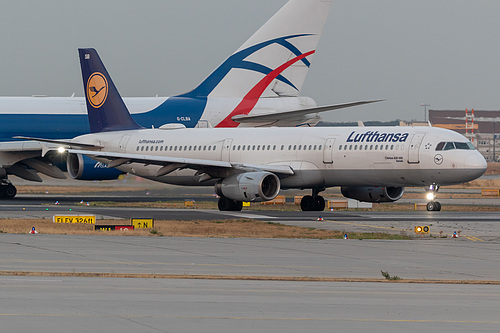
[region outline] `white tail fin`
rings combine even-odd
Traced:
[[[263,97],[298,96],[301,90],[330,8],[332,0],[290,0],[233,54],[193,91],[184,95],[193,97],[212,96],[258,98]]]

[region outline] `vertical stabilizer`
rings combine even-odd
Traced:
[[[289,0],[285,5],[204,81],[197,88],[182,96],[197,97],[213,96],[254,98],[267,97],[298,96],[301,90],[328,14],[333,0]]]
[[[95,49],[91,48],[79,49],[79,53],[85,94],[90,128],[91,133],[110,131],[129,130],[142,128],[132,118],[112,80],[97,53]]]

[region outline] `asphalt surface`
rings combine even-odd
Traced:
[[[499,326],[500,294],[498,285],[429,284],[344,282],[244,281],[245,276],[294,277],[343,277],[382,278],[381,270],[404,279],[498,280],[500,273],[499,242],[476,242],[465,239],[426,239],[405,241],[181,238],[120,236],[95,236],[0,234],[0,264],[3,271],[68,272],[152,273],[201,275],[206,274],[242,276],[241,280],[156,279],[0,276],[0,316],[5,332],[32,332],[36,331],[71,332],[105,331],[110,332],[293,332],[358,331],[419,332],[425,331],[462,332],[497,332]]]
[[[101,236],[0,234],[0,271],[84,273],[171,274],[235,276],[240,280],[161,279],[0,276],[0,316],[5,332],[65,331],[148,332],[323,332],[327,331],[356,332],[364,331],[409,332],[435,331],[450,332],[497,332],[500,325],[500,290],[498,285],[430,284],[344,282],[244,281],[245,276],[382,279],[381,270],[403,279],[490,281],[500,281],[500,213],[438,212],[415,211],[407,212],[288,212],[245,210],[241,212],[220,212],[213,210],[183,209],[106,208],[78,204],[76,198],[47,195],[43,197],[21,196],[15,200],[0,201],[0,212],[2,218],[51,218],[55,214],[95,214],[100,217],[113,218],[147,217],[182,220],[199,219],[248,218],[293,225],[346,231],[381,232],[413,234],[414,225],[430,225],[432,237],[428,235],[409,241],[356,240],[313,240],[139,237],[133,236]],[[103,196],[86,196],[83,201],[103,201]],[[450,237],[456,230],[461,231],[459,239]],[[115,200],[134,200],[118,196]],[[438,237],[441,230],[446,238]]]

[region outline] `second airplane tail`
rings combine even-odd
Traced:
[[[99,56],[95,49],[91,48],[79,49],[79,54],[84,88],[91,133],[110,131],[138,129],[142,127],[135,122],[131,116],[120,95]]]

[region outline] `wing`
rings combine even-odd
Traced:
[[[157,177],[165,175],[175,170],[187,168],[197,170],[199,174],[204,173],[208,174],[213,178],[220,178],[222,174],[229,174],[244,171],[267,171],[285,176],[294,174],[293,170],[290,166],[284,165],[266,165],[239,163],[234,163],[225,161],[198,159],[136,154],[131,154],[85,150],[69,149],[68,153],[81,154],[86,155],[92,158],[102,158],[111,160],[107,167],[117,167],[124,164],[131,163],[137,163],[161,166],[156,175]]]
[[[363,105],[382,101],[384,100],[372,100],[370,101],[362,101],[347,103],[318,107],[305,109],[288,111],[282,112],[277,112],[265,114],[249,115],[237,115],[232,117],[231,119],[236,122],[243,123],[252,123],[265,122],[285,120],[289,118],[295,118],[304,116],[310,114],[336,110],[351,107]]]
[[[44,147],[44,144],[36,141],[12,141],[10,142],[0,142],[0,168],[4,169],[7,174],[15,175],[21,178],[32,181],[41,182],[42,180],[37,173],[38,172],[42,173],[54,178],[61,179],[65,179],[66,177],[59,168],[53,165],[46,159],[41,159],[44,149],[51,150],[57,149],[55,145],[50,145]]]

